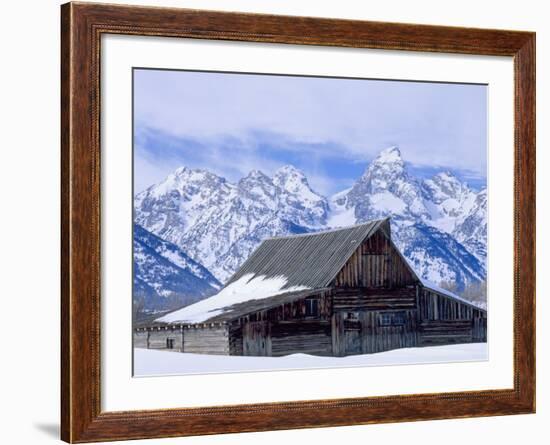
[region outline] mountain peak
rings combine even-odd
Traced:
[[[260,170],[256,169],[252,169],[245,178],[254,179],[269,179],[269,177]]]
[[[370,163],[361,177],[353,186],[347,195],[346,208],[354,207],[356,220],[365,220],[385,217],[389,215],[416,220],[429,217],[429,212],[422,199],[420,187],[415,177],[409,175],[405,163],[397,146],[392,146],[381,151],[375,159]]]
[[[309,184],[305,175],[302,171],[291,165],[284,165],[277,170],[273,176],[273,183],[283,189],[286,189],[291,191],[295,191],[299,188],[305,187],[309,189]]]
[[[168,175],[161,181],[152,185],[135,196],[138,203],[146,198],[157,199],[179,193],[181,196],[195,194],[200,190],[207,188],[213,192],[226,185],[226,179],[204,169],[194,169],[182,166],[178,168]]]
[[[400,149],[396,146],[391,146],[381,151],[367,167],[361,179],[362,182],[370,182],[376,178],[383,179],[383,187],[389,186],[390,182],[394,182],[399,178],[406,180],[407,175],[405,163],[401,155]]]
[[[407,175],[405,163],[402,157],[400,149],[396,146],[391,146],[381,151],[367,167],[360,181],[370,181],[375,178],[380,178],[384,179],[384,187],[390,184],[388,181],[395,181],[399,178],[406,181],[406,177]]]
[[[436,178],[440,180],[447,181],[458,181],[458,179],[456,175],[449,170],[445,170],[436,174],[434,177],[434,179]]]
[[[165,180],[169,182],[176,180],[177,181],[196,180],[207,176],[211,174],[205,170],[199,169],[194,169],[187,167],[183,166],[176,169],[173,173],[169,174]]]
[[[215,175],[207,170],[198,168],[191,168],[183,166],[181,167],[180,167],[174,171],[173,175],[178,177],[197,176],[212,176]]]
[[[325,223],[326,217],[328,210],[328,205],[325,197],[315,192],[310,186],[306,176],[301,170],[291,165],[284,165],[277,170],[273,176],[273,183],[279,188],[281,202],[285,202],[287,211],[281,213],[290,220],[293,213],[303,214],[303,221],[307,221],[308,226],[317,226]]]
[[[238,183],[239,189],[243,192],[251,194],[257,199],[261,199],[266,198],[272,200],[276,193],[276,188],[271,178],[259,170],[255,169],[249,172],[248,175],[240,179]]]
[[[398,146],[391,146],[379,152],[374,162],[383,163],[391,163],[398,162],[402,163],[403,161],[402,157],[401,152]]]
[[[276,170],[274,177],[287,176],[289,175],[296,176],[304,177],[305,179],[305,174],[300,170],[294,166],[290,164],[288,164],[283,166]]]
[[[226,179],[206,169],[198,168],[180,167],[166,178],[165,183],[170,183],[180,188],[186,184],[210,184],[211,186],[215,185],[226,184]]]

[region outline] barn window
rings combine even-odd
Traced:
[[[310,298],[305,300],[305,316],[308,317],[317,317],[319,314],[319,303],[318,299],[314,298]]]
[[[175,339],[173,338],[167,338],[166,341],[166,348],[169,349],[174,349]]]
[[[359,316],[358,312],[348,312],[347,315],[347,319],[350,320],[358,320],[358,316]]]
[[[404,325],[406,320],[406,317],[404,312],[397,312],[393,314],[393,318],[392,323],[394,325]]]
[[[404,312],[395,312],[393,313],[381,313],[379,316],[379,326],[400,326],[405,324],[406,320],[406,316]]]
[[[392,318],[393,318],[391,313],[383,313],[379,315],[379,325],[382,326],[391,326],[392,324]]]

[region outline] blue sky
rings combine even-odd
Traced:
[[[151,70],[136,69],[134,73],[135,191],[139,192],[148,186],[161,180],[179,166],[208,169],[234,182],[255,168],[270,174],[284,164],[292,164],[304,171],[314,189],[328,195],[349,187],[362,173],[379,151],[391,145],[398,145],[411,173],[426,178],[442,170],[450,170],[477,189],[486,185],[487,87],[480,85],[473,85],[373,80]]]

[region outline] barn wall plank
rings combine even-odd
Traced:
[[[272,325],[270,330],[271,338],[272,356],[281,356],[299,352],[307,354],[316,355],[328,356],[332,355],[331,328],[330,322],[308,322],[299,321],[295,322],[281,323]]]
[[[409,267],[398,252],[394,249],[390,241],[382,230],[378,230],[357,249],[334,280],[334,285],[340,287],[358,287],[356,286],[377,288],[384,287],[397,287],[415,284],[415,278],[411,272]]]
[[[170,328],[164,329],[153,329],[149,331],[149,336],[148,349],[160,349],[169,351],[174,352],[182,352],[183,348],[183,336],[182,331],[178,328]],[[168,350],[167,345],[167,340],[172,338],[173,342],[173,348]]]
[[[149,333],[147,330],[143,330],[139,331],[135,330],[134,332],[133,339],[133,347],[136,348],[148,348],[149,344]]]
[[[192,326],[190,327],[186,327],[183,332],[183,352],[190,353],[222,355],[229,355],[229,338],[227,326],[212,327],[208,326],[203,327]]]
[[[421,322],[419,328],[419,345],[424,346],[460,343],[483,342],[487,341],[487,325],[486,312],[476,309],[471,306],[430,290],[423,288],[419,296],[419,318]]]

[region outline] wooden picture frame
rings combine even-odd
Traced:
[[[61,149],[62,242],[61,247],[61,349],[61,438],[69,443],[303,428],[420,420],[531,413],[535,412],[535,34],[528,32],[476,29],[328,19],[83,3],[68,3],[61,7]],[[102,34],[119,34],[346,47],[506,56],[513,56],[515,74],[514,273],[514,389],[290,402],[124,412],[102,412],[100,401],[100,308],[101,304],[100,287],[100,71],[101,39]]]

